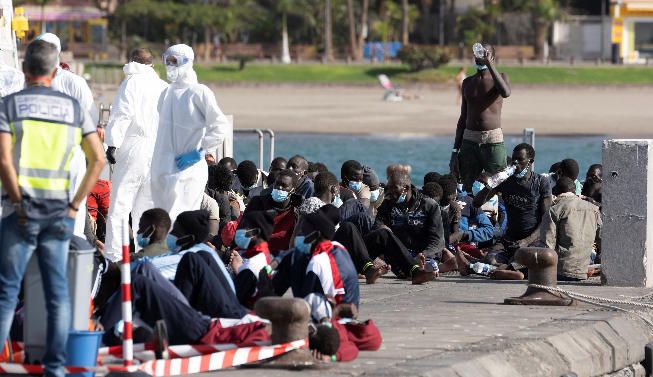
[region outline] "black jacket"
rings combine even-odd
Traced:
[[[404,204],[398,204],[390,200],[384,200],[378,211],[375,226],[377,228],[383,225],[389,227],[408,249],[417,253],[423,252],[426,257],[439,259],[445,246],[443,226],[440,207],[435,201],[425,196],[411,185],[412,196],[409,202]]]

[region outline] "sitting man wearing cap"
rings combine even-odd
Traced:
[[[239,249],[231,251],[231,265],[232,269],[236,275],[235,280],[236,291],[239,301],[248,308],[252,308],[259,295],[257,285],[260,274],[267,274],[271,272],[269,265],[271,261],[271,257],[268,245],[268,240],[272,233],[273,228],[274,214],[269,211],[254,211],[245,213],[239,224],[235,234],[235,242]]]

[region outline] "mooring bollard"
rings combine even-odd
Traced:
[[[574,300],[567,298],[563,298],[560,294],[550,292],[543,288],[536,288],[529,285],[533,284],[555,288],[557,287],[557,264],[558,260],[557,253],[553,250],[546,248],[521,248],[516,252],[515,257],[516,262],[525,266],[528,268],[528,280],[529,286],[523,296],[504,299],[504,304],[517,305],[535,305],[558,306],[568,306],[573,304]]]
[[[272,344],[280,344],[309,338],[308,329],[308,325],[310,318],[310,308],[303,299],[289,298],[267,297],[259,299],[254,307],[257,315],[270,321],[271,323],[271,338]],[[291,351],[287,353],[260,364],[261,367],[273,367],[280,368],[299,369],[319,367],[326,364],[318,361],[313,357],[308,349],[304,348]]]

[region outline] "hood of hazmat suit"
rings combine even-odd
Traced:
[[[52,82],[52,88],[57,91],[64,93],[76,99],[80,105],[81,109],[86,111],[96,125],[99,117],[95,108],[93,95],[85,79],[82,77],[58,67],[57,72]],[[70,185],[69,194],[71,198],[74,196],[82,181],[86,171],[86,159],[81,146],[77,146],[73,149],[73,153],[70,164]],[[74,234],[86,240],[84,230],[86,219],[86,199],[80,205],[75,222]],[[45,33],[38,36],[35,40],[42,40],[55,45],[59,53],[61,52],[61,43],[59,37],[52,33]],[[56,63],[59,65],[59,58]]]
[[[181,171],[178,167],[174,158],[197,151],[215,155],[218,146],[222,144],[226,135],[232,133],[232,126],[219,107],[213,91],[206,86],[198,83],[193,67],[194,53],[190,47],[182,44],[170,47],[164,54],[168,79],[171,83],[170,87],[164,92],[159,103],[160,122],[152,166],[152,193],[155,206],[167,210],[173,222],[178,214],[184,211],[200,209],[201,200],[208,177],[208,169],[204,158]]]
[[[25,85],[25,79],[24,74],[20,71],[10,66],[0,63],[0,98],[19,91],[23,89]]]
[[[110,116],[105,134],[105,144],[118,148],[112,178],[112,189],[107,224],[107,230],[105,246],[105,255],[114,262],[122,258],[121,248],[122,242],[122,220],[131,214],[134,232],[138,229],[138,223],[143,212],[153,207],[150,177],[152,159],[159,123],[158,103],[163,92],[168,88],[168,84],[160,78],[151,66],[131,61],[122,68],[126,77],[120,86],[112,105]]]

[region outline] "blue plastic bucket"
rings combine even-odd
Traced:
[[[102,338],[103,332],[70,330],[66,349],[67,353],[66,366],[93,367],[97,365],[97,359],[98,351]],[[68,377],[94,377],[94,372],[84,372],[86,373],[74,374],[67,374]]]

